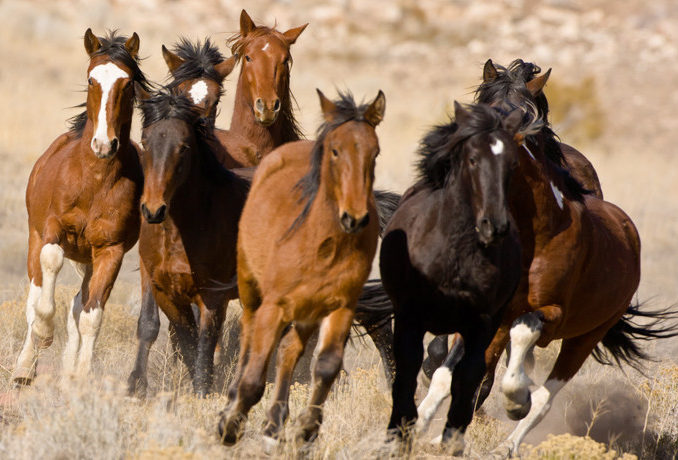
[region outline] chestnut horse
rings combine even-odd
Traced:
[[[349,94],[332,103],[318,90],[325,122],[319,129],[318,140],[289,143],[277,149],[264,159],[256,172],[250,193],[241,218],[238,242],[238,285],[243,308],[240,357],[235,380],[229,391],[229,406],[221,415],[218,428],[223,444],[233,444],[240,438],[249,409],[263,396],[266,370],[271,355],[284,330],[288,328],[278,348],[275,396],[264,431],[266,439],[275,441],[288,414],[289,387],[293,370],[311,334],[320,327],[320,336],[309,404],[301,417],[297,439],[308,442],[316,437],[322,417],[322,406],[342,365],[344,349],[362,287],[369,273],[376,249],[379,226],[375,201],[372,191],[375,162],[379,149],[375,128],[384,117],[385,97],[381,91],[371,104],[357,106]]]
[[[454,443],[453,455],[463,454],[463,435],[473,416],[475,393],[485,373],[485,351],[500,324],[505,308],[511,300],[521,276],[521,250],[516,229],[509,211],[508,199],[510,180],[518,160],[518,148],[512,137],[541,129],[540,120],[528,125],[519,133],[523,116],[522,110],[514,110],[506,116],[487,105],[470,106],[467,110],[455,102],[455,119],[447,124],[436,127],[422,141],[418,168],[421,180],[407,191],[386,229],[380,252],[382,282],[394,304],[396,377],[392,390],[393,403],[389,430],[408,439],[410,424],[418,417],[414,400],[418,373],[422,365],[424,333],[449,334],[455,332],[460,334],[445,365],[433,375],[429,391],[453,395],[442,437],[443,441]],[[423,418],[428,421],[441,401],[434,393],[422,403]]]
[[[141,102],[143,117],[142,141],[145,149],[142,159],[144,174],[144,186],[141,201],[142,220],[139,244],[143,307],[139,322],[139,350],[135,367],[129,379],[129,392],[145,393],[147,387],[146,370],[149,349],[157,336],[159,324],[158,313],[154,300],[170,320],[170,332],[175,338],[193,380],[194,391],[201,396],[207,394],[212,386],[214,352],[229,301],[238,297],[237,288],[233,280],[236,274],[236,250],[237,226],[250,184],[222,166],[213,151],[213,126],[186,96],[164,89],[151,96],[146,95]],[[192,304],[199,308],[199,320],[193,313]]]
[[[292,63],[290,49],[307,26],[307,24],[282,32],[262,25],[256,26],[246,11],[242,10],[240,18],[240,32],[229,38],[228,42],[235,58],[242,63],[235,96],[234,109],[229,132],[254,144],[256,149],[254,158],[249,159],[250,163],[242,162],[240,166],[254,166],[266,155],[275,148],[285,143],[301,139],[301,130],[295,118],[292,104],[294,99],[290,87],[290,70]]]
[[[28,331],[14,373],[14,382],[27,385],[34,378],[39,349],[48,347],[53,341],[55,305],[54,299],[55,283],[65,257],[72,260],[83,279],[81,289],[71,303],[67,321],[68,339],[63,355],[63,372],[85,374],[90,372],[94,345],[101,325],[103,310],[121,265],[123,256],[137,241],[139,230],[139,201],[143,181],[137,146],[129,139],[135,95],[134,82],[142,89],[148,84],[138,65],[139,38],[135,32],[129,39],[112,33],[105,37],[96,37],[89,28],[84,35],[84,45],[90,59],[87,71],[88,81],[86,110],[73,119],[70,131],[58,137],[36,163],[31,173],[26,192],[29,231],[28,272],[30,287],[26,308]]]
[[[217,107],[223,92],[223,81],[232,71],[236,63],[235,55],[225,59],[216,46],[208,39],[203,42],[191,43],[183,37],[171,52],[163,45],[162,50],[163,56],[173,79],[167,86],[174,91],[184,95],[191,99],[199,110],[202,116],[214,124],[217,114]],[[214,128],[214,137],[216,141],[213,150],[223,165],[228,168],[255,166],[259,161],[257,154],[258,150],[255,144],[243,136],[231,131]]]

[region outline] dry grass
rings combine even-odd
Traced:
[[[675,255],[678,251],[678,203],[675,199],[678,170],[673,123],[676,94],[670,69],[649,76],[646,69],[667,67],[657,53],[675,50],[670,44],[647,51],[643,25],[666,19],[655,28],[668,36],[677,29],[675,14],[651,15],[640,0],[623,3],[601,0],[591,9],[584,3],[540,24],[535,18],[558,2],[464,2],[420,1],[354,2],[344,11],[337,1],[319,5],[309,0],[230,2],[175,2],[160,0],[100,2],[5,1],[0,2],[0,62],[0,101],[0,287],[0,394],[6,398],[11,390],[10,376],[26,329],[24,316],[26,229],[23,195],[29,171],[36,158],[65,127],[65,120],[76,111],[64,109],[82,103],[86,60],[80,37],[88,26],[100,34],[106,27],[139,32],[144,71],[157,82],[167,73],[159,52],[161,44],[172,45],[180,32],[194,38],[211,35],[225,52],[223,37],[235,29],[240,8],[246,6],[253,16],[271,25],[276,18],[283,29],[312,21],[294,48],[293,84],[306,134],[312,135],[319,119],[315,89],[350,88],[359,97],[370,97],[381,87],[389,99],[385,121],[378,129],[382,149],[377,168],[377,184],[399,191],[412,182],[414,150],[425,129],[443,117],[454,99],[469,103],[487,57],[505,65],[517,56],[554,69],[548,91],[557,131],[565,142],[583,148],[598,170],[607,199],[624,207],[639,228],[643,242],[643,273],[639,300],[653,299],[658,306],[678,300]],[[260,433],[271,388],[252,412],[245,437],[234,449],[220,446],[215,435],[216,416],[226,403],[222,393],[200,401],[192,396],[185,369],[175,361],[164,328],[151,354],[149,366],[150,397],[146,402],[125,398],[123,385],[133,365],[138,294],[137,252],[132,250],[126,260],[104,316],[102,332],[96,347],[93,377],[84,381],[59,382],[60,353],[64,344],[65,307],[76,290],[76,278],[68,266],[62,272],[57,296],[56,343],[42,353],[38,381],[11,404],[0,406],[0,458],[182,458],[263,457]],[[678,369],[672,360],[678,347],[670,340],[651,349],[666,359],[649,366],[644,377],[627,369],[627,374],[589,362],[556,399],[552,412],[526,441],[538,447],[522,451],[527,458],[616,458],[616,452],[630,452],[642,458],[672,458],[678,454]],[[326,406],[324,423],[317,441],[303,456],[310,458],[382,458],[394,453],[382,445],[391,402],[374,350],[357,345],[348,349],[348,371],[336,384]],[[514,425],[504,417],[496,391],[468,429],[467,454],[482,457],[508,435]],[[414,445],[416,458],[443,457],[448,454],[427,443],[445,423],[442,409],[431,430]],[[308,397],[308,387],[296,384],[291,395],[291,418],[286,434],[292,439],[294,420]],[[227,83],[218,126],[229,126],[235,75]],[[560,39],[558,33],[575,15],[583,18],[581,39]],[[538,354],[538,382],[559,350],[557,344]],[[232,362],[220,366],[215,388],[221,392],[230,379]],[[376,16],[398,3],[404,15],[401,19],[381,22]],[[299,457],[299,447],[285,442],[274,456]],[[551,41],[534,38],[540,33],[548,35]],[[670,1],[658,0],[669,12]]]

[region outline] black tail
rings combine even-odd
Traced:
[[[640,311],[640,304],[631,304],[624,316],[608,331],[592,353],[593,358],[601,364],[610,365],[614,362],[620,366],[622,361],[640,372],[643,360],[651,360],[650,356],[640,348],[638,341],[647,341],[678,336],[678,312],[667,309],[648,311]],[[634,321],[634,317],[648,318],[653,320],[642,326]]]
[[[373,279],[367,281],[359,298],[356,310],[355,321],[366,329],[368,333],[373,329],[377,329],[386,322],[391,320],[393,316],[393,306],[382,284],[380,279]]]
[[[398,206],[402,196],[392,192],[381,190],[374,190],[377,209],[379,216],[379,229],[380,236],[382,235],[384,230]]]

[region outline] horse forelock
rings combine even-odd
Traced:
[[[215,68],[215,66],[223,61],[224,57],[217,47],[208,37],[204,42],[198,41],[194,43],[182,36],[178,43],[174,46],[173,51],[183,62],[179,67],[172,72],[172,80],[167,86],[173,88],[188,80],[206,78],[221,83],[221,78]]]
[[[91,55],[91,60],[103,56],[107,57],[111,61],[122,65],[130,70],[132,80],[136,82],[146,91],[150,91],[151,85],[142,71],[139,65],[140,61],[140,57],[133,57],[124,46],[129,37],[118,35],[117,30],[108,30],[106,36],[102,37],[98,37],[101,47]],[[87,121],[87,110],[84,111],[68,119],[69,127],[69,131],[77,138],[81,138]],[[86,107],[86,102],[74,107]]]
[[[286,236],[290,234],[304,222],[317,195],[320,185],[322,163],[324,156],[324,141],[328,134],[338,127],[350,121],[355,121],[368,123],[364,115],[370,104],[365,103],[356,104],[352,93],[339,91],[339,100],[334,101],[335,109],[333,120],[322,122],[317,131],[317,139],[312,148],[310,166],[308,172],[293,187],[301,192],[298,203],[304,203],[304,207],[287,232]]]

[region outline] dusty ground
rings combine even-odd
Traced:
[[[227,54],[223,40],[237,28],[240,9],[246,7],[255,20],[288,28],[311,22],[293,49],[292,86],[299,105],[298,116],[307,135],[312,136],[319,119],[315,87],[331,94],[334,87],[351,89],[358,97],[372,97],[381,88],[387,95],[387,116],[378,130],[382,147],[376,177],[379,185],[402,192],[413,179],[413,151],[427,127],[444,118],[454,99],[469,103],[487,57],[505,65],[517,56],[554,70],[546,92],[552,102],[556,132],[588,155],[598,171],[607,199],[625,208],[639,228],[643,243],[643,275],[637,298],[657,307],[672,304],[678,299],[677,269],[678,221],[676,138],[673,114],[678,98],[674,80],[678,70],[678,5],[671,0],[645,1],[582,0],[452,1],[433,0],[237,1],[4,1],[0,1],[0,244],[0,392],[9,389],[9,379],[24,332],[26,222],[23,195],[30,167],[54,138],[66,129],[65,120],[76,112],[67,108],[82,102],[87,60],[81,37],[88,26],[100,35],[106,27],[140,34],[144,72],[157,82],[167,75],[159,46],[174,43],[179,33],[195,39],[211,35]],[[128,256],[110,303],[96,353],[95,380],[70,384],[70,391],[62,391],[50,375],[58,374],[62,335],[44,355],[41,380],[14,405],[0,414],[0,456],[18,458],[53,457],[157,457],[262,456],[257,435],[266,406],[257,405],[245,442],[234,451],[219,447],[214,436],[215,415],[225,402],[220,395],[200,402],[186,393],[186,379],[171,359],[164,332],[152,355],[152,397],[144,403],[123,398],[120,387],[131,367],[138,296],[137,258],[133,250]],[[678,451],[678,370],[675,359],[678,342],[647,345],[661,357],[643,376],[589,363],[557,399],[553,412],[527,441],[534,444],[545,439],[548,432],[586,435],[646,458],[675,456]],[[310,456],[351,458],[377,456],[389,410],[389,396],[371,350],[357,344],[349,353],[353,364],[332,395],[318,442]],[[468,453],[483,454],[513,428],[492,398],[486,414],[471,425]],[[532,453],[535,457],[593,457],[590,441],[559,436]],[[58,297],[61,318],[69,297],[75,292],[75,274],[66,264]],[[229,126],[236,73],[228,81],[218,126]],[[295,387],[293,413],[297,413],[308,389]],[[423,457],[439,455],[423,442],[418,446]],[[293,456],[296,448],[287,444],[278,454]],[[540,355],[545,364],[556,354],[551,348]],[[63,334],[63,320],[56,327]]]

